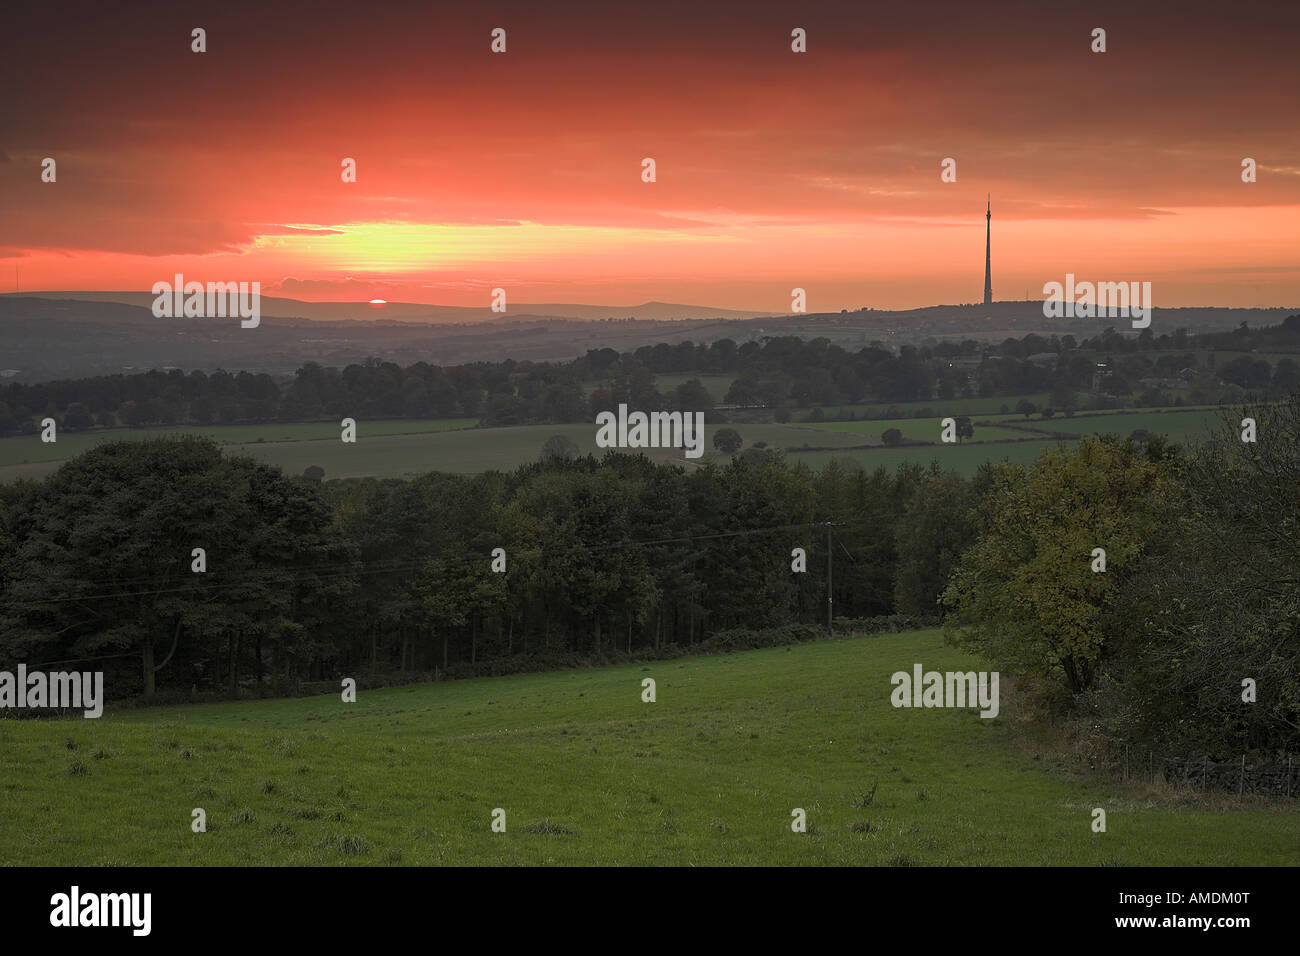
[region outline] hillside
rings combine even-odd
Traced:
[[[889,675],[918,663],[935,670],[978,669],[984,665],[945,645],[935,630],[647,664],[363,691],[352,705],[337,696],[107,713],[101,720],[0,721],[6,765],[0,808],[10,838],[0,841],[0,864],[86,865],[159,864],[630,864],[1049,865],[1296,864],[1300,819],[1291,809],[1225,797],[1193,809],[1139,788],[1068,776],[1051,758],[1016,741],[1017,700],[1007,681],[1002,684],[1000,717],[984,720],[972,709],[894,709]],[[1107,833],[1090,831],[1094,807],[1108,810]],[[194,807],[207,813],[208,833],[190,832]],[[807,811],[807,833],[791,832],[792,809]],[[507,832],[489,830],[494,808],[506,810]],[[657,681],[655,704],[640,700],[645,677]]]
[[[378,308],[364,303],[310,303],[267,296],[262,299],[262,320],[254,330],[227,319],[156,319],[149,308],[153,297],[145,293],[52,292],[0,295],[0,329],[8,346],[0,367],[0,379],[28,382],[174,367],[188,370],[241,369],[289,378],[305,362],[342,366],[375,357],[405,365],[421,362],[440,364],[498,360],[567,361],[601,347],[623,352],[658,343],[709,343],[726,337],[741,343],[778,335],[820,338],[854,351],[878,340],[894,347],[942,337],[992,342],[1029,333],[1093,336],[1112,326],[1124,332],[1123,322],[1093,319],[1053,320],[1043,318],[1041,301],[936,306],[908,311],[870,310],[776,315],[655,302],[629,306],[512,303],[505,315],[481,309],[394,303]],[[1278,324],[1296,309],[1189,308],[1157,309],[1152,328],[1162,335],[1183,327],[1194,333]]]

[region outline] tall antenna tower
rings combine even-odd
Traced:
[[[990,305],[992,301],[991,276],[991,192],[988,196],[988,204],[986,210],[986,260],[984,290],[984,296],[983,301],[985,305]]]

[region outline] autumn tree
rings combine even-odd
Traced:
[[[1011,671],[1027,673],[1074,695],[1088,687],[1106,650],[1103,617],[1120,586],[1155,542],[1171,508],[1173,484],[1168,464],[1147,459],[1133,444],[1106,437],[1084,439],[1077,448],[1047,451],[1033,465],[995,464],[991,485],[976,513],[979,538],[959,562],[942,599],[951,611],[947,625],[949,636]],[[1094,571],[1095,549],[1105,549],[1105,572]]]

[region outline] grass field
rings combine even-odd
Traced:
[[[1027,428],[1082,435],[1087,434],[1112,433],[1123,437],[1138,429],[1142,429],[1165,436],[1173,441],[1198,441],[1206,438],[1210,430],[1221,422],[1223,414],[1217,407],[1191,410],[1171,410],[1159,411],[1141,410],[1125,413],[1087,413],[1068,418],[1059,415],[1045,421],[1039,418],[1027,420],[999,416],[996,420],[1019,424]],[[977,439],[981,430],[977,427],[976,434]]]
[[[942,427],[942,418],[900,419],[876,421],[832,422],[809,424],[804,427],[835,433],[863,435],[878,442],[882,433],[889,428],[897,428],[906,439],[940,442]],[[975,442],[1025,438],[1025,433],[1016,430],[984,425],[977,421],[974,426],[974,437],[964,441]]]
[[[26,463],[67,460],[105,441],[138,440],[181,434],[192,434],[211,438],[223,444],[264,443],[321,440],[339,441],[342,427],[336,422],[313,422],[309,423],[281,423],[143,428],[96,429],[86,432],[60,431],[57,442],[43,443],[39,435],[19,436],[0,439],[0,467]],[[442,431],[474,428],[478,419],[440,419],[436,420],[387,420],[358,422],[358,437],[433,433]]]
[[[476,473],[491,469],[510,470],[539,458],[546,439],[555,434],[568,436],[583,454],[605,454],[595,443],[596,427],[590,424],[524,426],[444,432],[439,434],[381,437],[347,446],[335,439],[330,441],[232,446],[230,450],[253,456],[283,467],[286,473],[299,474],[310,464],[324,467],[327,479],[370,475],[403,476],[436,470],[459,473]],[[746,445],[766,440],[772,448],[803,444],[841,446],[866,443],[868,439],[850,434],[823,437],[825,433],[802,426],[766,424],[738,426]],[[654,461],[683,463],[681,449],[639,449]],[[693,461],[711,460],[713,427],[705,429],[705,457]]]
[[[53,444],[42,444],[37,435],[0,439],[0,482],[48,475],[61,462],[101,442],[182,433],[203,434],[223,443],[229,453],[250,455],[298,476],[311,464],[324,468],[326,479],[372,476],[405,477],[433,470],[471,474],[491,469],[510,470],[537,459],[547,438],[557,433],[571,438],[582,453],[603,454],[596,446],[594,424],[544,425],[473,429],[473,420],[459,420],[358,422],[358,442],[346,445],[339,440],[339,427],[331,423],[287,424],[98,431],[66,434]],[[1115,412],[1043,419],[1012,415],[976,416],[975,438],[958,445],[939,445],[940,418],[873,421],[735,425],[747,448],[760,440],[775,449],[813,448],[832,449],[879,444],[884,429],[897,426],[907,439],[936,442],[924,447],[838,451],[789,452],[789,457],[818,468],[833,456],[850,457],[871,469],[883,465],[891,469],[904,460],[928,464],[934,458],[945,466],[970,475],[986,459],[1028,462],[1059,439],[1045,433],[1087,434],[1110,431],[1125,436],[1140,427],[1181,441],[1201,438],[1221,414],[1216,407],[1196,410]],[[652,460],[683,462],[680,450],[644,449]],[[712,438],[717,426],[710,425],[705,432],[706,456],[693,462],[725,461],[713,453]]]
[[[226,436],[219,427],[192,430],[225,441],[227,453],[246,454],[282,468],[286,474],[299,475],[310,465],[324,467],[327,479],[370,476],[403,477],[434,470],[458,473],[476,473],[491,469],[510,470],[539,458],[546,439],[557,433],[571,438],[582,453],[604,454],[595,444],[597,428],[592,424],[541,425],[492,428],[410,429],[410,433],[400,433],[401,422],[359,422],[357,443],[341,443],[338,426],[324,425],[328,436],[309,441],[305,434],[292,440],[247,441],[248,427],[240,426]],[[862,444],[878,441],[878,437],[824,431],[801,425],[756,424],[737,426],[746,444],[765,440],[772,447],[809,444],[817,447]],[[103,440],[151,437],[166,433],[190,432],[186,429],[151,429],[94,433],[43,446],[36,436],[0,440],[0,463],[41,448],[58,449],[50,454],[70,457]],[[0,481],[42,477],[57,469],[58,459],[24,464],[0,464]],[[672,449],[643,449],[653,461],[682,461],[681,451]],[[318,429],[322,426],[272,425],[265,428],[263,435],[282,434],[287,429]],[[705,430],[706,457],[712,454],[713,425]],[[25,443],[21,449],[3,447],[14,442]],[[390,427],[389,435],[379,430],[381,425]],[[75,438],[86,439],[83,446],[76,445]],[[412,422],[412,426],[443,424]]]
[[[1019,426],[1015,429],[976,424],[974,441],[968,440],[960,444],[939,444],[920,447],[842,451],[790,452],[787,456],[817,470],[833,458],[852,460],[870,470],[882,466],[891,471],[904,461],[926,466],[937,460],[942,467],[969,476],[986,460],[1030,464],[1045,450],[1054,447],[1063,440],[1042,433],[1065,433],[1081,437],[1089,434],[1114,433],[1123,437],[1138,429],[1145,429],[1177,441],[1196,441],[1204,438],[1210,427],[1219,421],[1221,413],[1216,406],[1192,410],[1088,413],[1069,418],[1058,416],[1046,421],[1036,417],[1027,420],[1022,416],[992,416],[984,420]],[[930,434],[938,435],[938,420],[915,420],[911,432],[905,426],[909,419],[888,423],[900,428],[907,438],[923,438]],[[826,423],[818,427],[846,433],[854,427],[870,429],[880,423],[858,422],[854,423]],[[1027,439],[1010,443],[987,444],[995,439]],[[1036,434],[1044,434],[1041,440],[1035,440]]]
[[[921,662],[927,670],[981,669],[977,661],[945,644],[935,630],[649,664],[362,691],[353,705],[332,696],[108,713],[99,720],[0,721],[6,772],[0,780],[0,864],[91,865],[190,864],[645,864],[1048,865],[1295,864],[1300,861],[1300,815],[1291,807],[1226,797],[1181,801],[1098,779],[1076,779],[1014,738],[1014,693],[1003,683],[999,718],[983,720],[975,710],[892,708],[890,674]],[[642,678],[657,680],[657,703],[641,703]],[[1092,808],[1107,809],[1107,833],[1091,832]],[[808,833],[790,831],[793,808],[807,811]],[[206,810],[208,833],[191,832],[191,811]],[[490,832],[492,811],[506,810],[507,833]]]

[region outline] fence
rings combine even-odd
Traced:
[[[1163,757],[1149,751],[1126,748],[1122,754],[1124,780],[1144,777],[1152,781],[1159,779],[1167,783],[1204,791],[1215,790],[1244,794],[1248,793],[1272,796],[1300,797],[1300,762],[1291,757],[1275,762],[1249,762],[1246,754],[1224,761],[1215,760],[1206,755],[1177,758]]]

